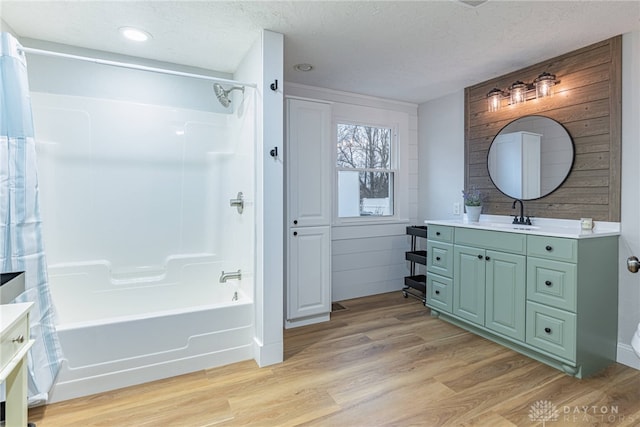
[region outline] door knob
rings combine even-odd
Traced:
[[[629,271],[633,273],[637,273],[640,269],[640,260],[635,256],[629,256],[627,260],[627,267]]]

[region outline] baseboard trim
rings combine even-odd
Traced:
[[[640,370],[640,358],[636,354],[630,344],[622,343],[618,343],[617,348],[617,356],[616,358],[617,362],[633,368],[639,370]]]
[[[307,317],[299,319],[285,320],[285,328],[287,329],[319,323],[329,321],[330,319],[330,314],[322,314],[322,315]]]
[[[254,359],[259,367],[267,366],[284,362],[283,361],[283,355],[284,351],[283,346],[283,341],[272,343],[264,346],[259,340],[254,337]]]

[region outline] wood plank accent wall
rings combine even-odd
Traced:
[[[574,141],[575,157],[573,167],[567,179],[556,191],[545,197],[525,202],[525,212],[533,216],[572,219],[591,217],[595,220],[620,222],[621,172],[621,71],[622,37],[618,36],[595,44],[470,87],[465,88],[465,188],[475,185],[485,196],[483,214],[513,215],[512,199],[504,195],[493,185],[487,171],[487,153],[494,136],[511,121],[526,115],[542,115],[553,119],[565,126]],[[488,112],[486,94],[495,87],[505,90],[516,80],[531,82],[544,70],[554,74],[560,82],[556,87],[554,95],[550,98],[530,101],[516,106],[504,106],[497,112]]]

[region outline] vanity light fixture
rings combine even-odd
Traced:
[[[547,72],[543,72],[534,81],[534,85],[536,89],[536,97],[540,98],[553,95],[553,88],[557,82],[556,80],[556,76]]]
[[[517,80],[509,87],[507,93],[495,87],[486,95],[487,99],[488,111],[493,112],[498,111],[502,105],[503,99],[508,99],[508,105],[516,105],[531,100],[553,95],[553,87],[559,82],[554,74],[543,72],[531,83],[527,83]]]
[[[503,91],[497,88],[493,88],[487,95],[488,105],[488,112],[494,112],[499,110],[502,102],[502,100],[505,95]]]
[[[524,103],[526,99],[526,92],[527,94],[528,85],[523,82],[518,80],[509,87],[511,104],[515,104]]]

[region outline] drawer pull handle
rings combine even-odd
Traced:
[[[549,245],[548,245],[545,247],[546,251],[552,251],[553,249],[553,247]]]
[[[552,286],[552,282],[548,280],[546,282],[545,280],[545,285],[549,287]]]
[[[491,259],[489,256],[485,256],[485,260],[488,261]]]
[[[440,236],[442,234],[440,232],[436,232],[436,236]]]
[[[438,291],[437,289],[435,292],[436,295],[439,295],[440,293],[439,289]]]
[[[23,335],[19,335],[19,336],[13,339],[12,342],[21,344],[22,343],[26,340],[25,339]]]
[[[442,259],[440,257],[436,257],[436,261],[440,261]]]
[[[293,222],[294,225],[297,225],[298,223],[297,219],[296,221],[295,219]]]
[[[478,259],[482,260],[483,258],[483,256],[481,255],[477,255]]]
[[[544,329],[545,333],[550,334],[551,332],[551,328],[547,327]]]
[[[298,234],[297,230],[296,232],[295,230],[293,233],[294,236],[297,236]]]

